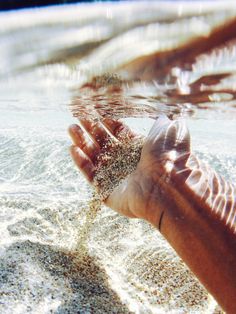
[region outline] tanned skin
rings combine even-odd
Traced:
[[[189,132],[183,120],[172,121],[163,116],[156,121],[145,141],[137,168],[123,183],[119,185],[105,201],[106,205],[124,215],[130,217],[144,219],[160,230],[162,234],[206,288],[215,298],[223,309],[228,313],[236,314],[236,189],[206,165],[195,157],[191,152]],[[103,148],[109,137],[124,143],[127,139],[134,140],[137,136],[127,126],[118,121],[106,119],[101,122],[97,123],[86,120],[80,120],[80,125],[72,125],[69,130],[74,144],[71,148],[71,154],[76,164],[92,185],[97,169],[97,157],[105,152]]]

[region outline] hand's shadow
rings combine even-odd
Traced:
[[[26,241],[16,243],[10,246],[2,255],[0,259],[0,278],[1,282],[0,301],[0,305],[6,313],[15,313],[16,309],[20,307],[24,313],[33,313],[42,308],[44,313],[127,313],[131,313],[126,306],[122,304],[116,293],[109,287],[108,278],[104,270],[99,267],[94,259],[85,253],[82,257],[76,253],[66,253],[54,247]]]

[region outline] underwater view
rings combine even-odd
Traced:
[[[123,121],[136,133],[147,136],[155,120],[163,114],[172,119],[184,118],[189,128],[193,152],[231,183],[236,182],[236,7],[235,1],[193,2],[152,1],[148,2],[93,2],[5,12],[0,12],[0,215],[0,313],[6,314],[45,313],[108,313],[167,314],[225,313],[158,231],[142,219],[128,219],[96,201],[93,189],[74,165],[69,152],[71,140],[68,134],[68,127],[83,118],[99,121],[107,118]]]

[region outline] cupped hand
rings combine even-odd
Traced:
[[[142,150],[141,157],[136,169],[117,187],[113,191],[104,202],[106,205],[124,215],[130,217],[142,218],[150,222],[155,225],[158,225],[162,210],[162,200],[161,180],[165,180],[168,174],[167,163],[171,161],[168,154],[175,142],[176,128],[172,121],[165,117],[160,117],[154,124],[145,142]],[[108,140],[117,143],[124,143],[127,141],[135,141],[139,136],[131,131],[126,125],[121,122],[109,119],[105,119],[101,122],[95,122],[88,120],[80,120],[80,125],[72,125],[69,129],[69,133],[74,143],[71,147],[71,154],[75,163],[90,183],[94,186],[94,179],[99,166],[98,159],[104,152],[104,147]]]

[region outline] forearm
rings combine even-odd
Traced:
[[[236,305],[235,301],[236,291],[236,235],[223,223],[219,215],[213,212],[209,206],[185,186],[179,192],[179,187],[173,183],[163,187],[166,190],[162,193],[161,206],[163,213],[160,220],[153,222],[167,240],[202,283],[218,302],[227,313],[236,313]],[[160,203],[158,205],[157,211],[160,211]]]

